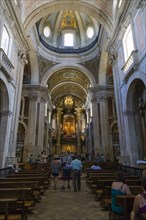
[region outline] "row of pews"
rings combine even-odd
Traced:
[[[142,192],[141,182],[141,178],[139,176],[133,175],[126,173],[124,173],[125,179],[125,183],[129,186],[132,193],[132,195],[117,196],[117,201],[120,205],[124,207],[124,214],[121,216],[117,215],[117,214],[112,212],[111,207],[111,187],[112,183],[115,179],[117,170],[111,169],[104,169],[96,171],[95,171],[87,169],[85,170],[86,174],[86,181],[92,193],[94,193],[97,199],[100,200],[101,206],[105,209],[109,211],[109,216],[113,219],[119,219],[130,220],[130,214],[132,210],[133,205],[135,196],[136,195]],[[144,217],[144,215],[140,218],[142,219],[146,219],[146,214]]]
[[[26,169],[21,171],[17,173],[7,174],[6,176],[0,177],[0,220],[27,220],[29,213],[34,209],[37,202],[41,202],[41,197],[45,192],[48,189],[50,181],[51,169],[49,168],[45,170],[30,170]]]

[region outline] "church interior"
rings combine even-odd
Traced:
[[[146,0],[0,0],[0,219],[10,220],[49,220],[106,220],[110,219],[127,220],[133,220],[130,216],[135,195],[141,191],[141,180],[143,169],[146,163]],[[60,179],[54,189],[50,163],[55,158],[68,154],[72,156],[78,155],[83,164],[83,173],[81,177],[81,189],[74,190],[65,184],[64,190],[61,190],[62,178],[58,173]],[[123,196],[124,211],[122,217],[111,211],[111,185],[117,169],[124,172],[126,181],[132,193],[129,201]],[[94,161],[100,160],[102,167],[100,172],[93,173],[88,170]],[[103,193],[108,191],[108,197]],[[13,216],[9,217],[9,210]],[[7,173],[12,171],[17,173]],[[141,220],[146,218],[141,216]]]
[[[11,161],[18,159],[22,162],[26,162],[31,154],[36,161],[40,152],[45,151],[48,155],[61,154],[67,151],[73,154],[87,155],[89,159],[100,154],[109,155],[112,162],[118,160],[124,164],[135,166],[138,160],[146,160],[146,0],[92,0],[88,1],[78,0],[62,0],[58,1],[44,0],[14,0],[8,1],[0,0],[0,112],[0,168],[4,167]]]

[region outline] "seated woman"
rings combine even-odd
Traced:
[[[102,168],[96,163],[98,162],[94,162],[92,166],[89,168],[84,169],[85,171],[96,170],[101,170]]]
[[[89,168],[92,170],[101,170],[102,168],[96,163],[98,162],[94,162],[92,166]]]
[[[142,188],[143,192],[137,195],[136,196],[134,200],[134,202],[133,209],[131,213],[130,220],[135,220],[142,219],[144,218],[140,217],[142,214],[146,214],[146,178],[145,176],[142,180]]]
[[[125,184],[125,180],[124,176],[122,172],[118,172],[116,176],[116,178],[114,182],[113,181],[111,191],[112,199],[112,203],[111,208],[114,213],[122,215],[120,214],[123,214],[123,210],[124,211],[122,206],[119,206],[117,203],[116,196],[119,195],[131,195],[131,192],[127,184]]]

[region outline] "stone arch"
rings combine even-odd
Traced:
[[[101,10],[101,7],[93,7],[95,6],[88,3],[78,1],[76,4],[72,4],[71,2],[67,1],[59,1],[56,5],[56,1],[54,2],[47,2],[47,3],[42,5],[38,5],[32,10],[30,10],[30,12],[27,16],[26,14],[26,19],[24,19],[24,28],[26,29],[27,33],[35,23],[40,19],[41,19],[42,15],[44,16],[50,13],[58,11],[66,10],[70,8],[71,6],[72,10],[77,10],[77,12],[79,8],[82,12],[89,14],[92,17],[96,19],[99,19],[100,22],[108,33],[110,36],[110,34],[112,31],[112,15],[109,15],[110,13],[105,14],[105,11]],[[111,12],[112,14],[112,11]]]
[[[127,124],[126,126],[128,127],[129,133],[127,136],[127,143],[129,143],[130,149],[129,150],[133,152],[133,158],[131,158],[132,161],[136,161],[139,157],[139,159],[144,159],[146,156],[146,124],[145,117],[146,117],[143,111],[143,109],[140,109],[140,98],[144,98],[143,97],[145,93],[146,87],[143,80],[139,78],[135,78],[131,83],[128,88],[126,96],[126,108]]]
[[[64,67],[64,64],[59,64],[55,66],[50,69],[45,73],[43,79],[42,77],[41,85],[45,87],[50,76],[55,73],[55,72],[60,70],[63,69],[71,68],[79,71],[83,73],[88,77],[92,87],[93,86],[96,84],[96,83],[94,78],[92,74],[89,70],[82,66],[78,64],[70,65],[67,66],[66,64]]]
[[[9,109],[9,96],[7,88],[4,82],[0,79],[0,141],[1,139],[0,144],[0,167],[2,166],[3,162],[4,158],[5,160],[4,153],[4,149],[5,145],[6,137],[7,130],[8,118],[10,114]]]

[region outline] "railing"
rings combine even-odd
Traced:
[[[131,175],[135,175],[141,177],[142,177],[142,173],[144,169],[142,168],[128,166],[126,165],[118,164],[118,165],[117,169],[124,172],[129,173]]]
[[[123,71],[125,75],[124,78],[125,80],[132,71],[133,70],[135,70],[138,64],[138,52],[136,49],[134,52],[133,50],[130,56],[124,65],[121,70]]]
[[[42,37],[39,33],[39,23],[37,23],[36,26],[40,42],[48,49],[54,52],[59,53],[65,53],[63,54],[69,53],[73,54],[78,53],[83,53],[89,50],[95,46],[98,42],[101,30],[101,26],[99,27],[99,31],[98,35],[95,40],[88,45],[82,48],[75,49],[75,48],[70,47],[66,48],[68,47],[63,48],[55,47],[51,45],[48,44]]]
[[[1,47],[0,50],[0,68],[2,68],[2,69],[6,75],[6,77],[9,78],[7,79],[11,81],[13,78],[11,73],[14,68],[11,62]]]
[[[14,169],[11,167],[6,167],[8,168],[4,168],[0,169],[0,177],[4,177],[14,172]]]

